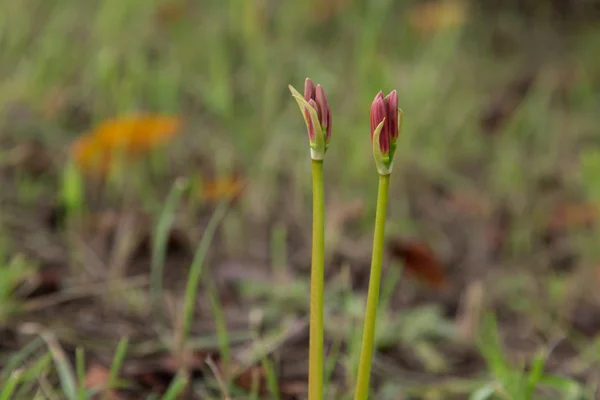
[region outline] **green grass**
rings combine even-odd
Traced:
[[[247,279],[234,283],[244,303],[263,314],[261,339],[279,331],[285,320],[308,312],[308,280],[302,252],[307,246],[300,232],[309,233],[311,180],[306,133],[286,85],[299,85],[308,76],[325,87],[333,113],[333,136],[324,171],[326,199],[335,193],[342,201],[363,200],[366,212],[344,235],[345,240],[372,236],[377,183],[369,138],[368,114],[371,100],[379,90],[397,89],[405,120],[394,160],[386,234],[424,237],[442,255],[455,248],[459,235],[469,237],[468,255],[451,273],[458,283],[476,278],[484,283],[487,311],[501,310],[495,324],[486,318],[477,345],[465,343],[428,288],[385,268],[372,370],[377,392],[371,398],[396,399],[400,397],[498,399],[593,398],[593,383],[588,373],[600,364],[597,340],[581,335],[558,310],[578,295],[593,302],[594,287],[581,288],[572,282],[590,282],[598,262],[597,231],[574,230],[566,235],[580,258],[573,271],[562,275],[549,269],[551,254],[537,245],[537,238],[556,204],[600,201],[597,126],[600,30],[592,25],[572,31],[568,37],[558,35],[559,28],[541,19],[534,25],[500,12],[495,21],[484,15],[472,16],[469,24],[428,37],[419,36],[410,25],[410,3],[382,0],[349,2],[338,15],[322,20],[315,16],[312,2],[194,1],[178,20],[163,24],[156,19],[157,1],[0,0],[0,168],[18,172],[0,176],[0,329],[19,333],[18,349],[0,347],[0,399],[90,398],[80,390],[87,355],[96,352],[119,361],[114,371],[157,348],[166,351],[190,349],[200,342],[235,358],[241,342],[235,332],[224,331],[228,308],[216,297],[212,311],[204,295],[221,258],[229,257],[219,246],[234,249],[245,261],[267,248],[265,256],[256,257],[265,269],[269,256],[281,284]],[[151,287],[126,292],[121,311],[145,321],[147,337],[131,338],[126,353],[117,351],[121,332],[99,340],[40,313],[29,312],[18,288],[43,264],[59,260],[69,265],[65,286],[101,285],[106,277],[80,231],[46,233],[36,225],[45,206],[58,198],[70,214],[135,205],[154,216]],[[102,120],[138,111],[183,114],[187,124],[182,134],[157,155],[100,188],[79,173],[67,159],[69,143]],[[355,384],[365,292],[352,290],[351,275],[357,271],[351,260],[337,268],[326,266],[325,321],[327,398],[352,399]],[[501,265],[487,264],[476,257],[483,218],[444,226],[427,196],[430,183],[441,183],[458,193],[472,193],[495,208],[506,205],[513,217]],[[248,186],[240,202],[226,212],[224,204],[208,210],[212,221],[200,224],[194,216],[209,207],[178,186],[168,194],[177,178],[197,182],[201,173],[197,158],[205,159],[219,173],[241,167]],[[532,59],[544,60],[530,91],[507,122],[494,136],[481,133],[481,114]],[[162,275],[173,277],[165,247],[176,209],[193,225],[197,255],[178,273],[185,283],[179,291],[163,288]],[[39,179],[28,176],[26,165],[11,166],[10,145],[40,139],[60,168]],[[210,377],[192,382],[182,369],[162,398],[171,400],[189,384],[194,394],[219,398]],[[479,376],[461,376],[445,348],[471,348],[484,362]],[[490,50],[499,20],[511,22],[510,28],[499,28],[511,50],[501,57]],[[559,337],[574,347],[576,354],[553,363],[552,339]],[[282,391],[277,363],[266,357],[258,358],[268,369],[270,393]],[[566,182],[558,195],[535,189],[548,176]],[[114,294],[90,295],[99,305],[91,314],[114,309]],[[509,339],[518,329],[531,341],[523,354]],[[129,303],[134,295],[159,308],[161,317]],[[408,349],[412,368],[396,364],[389,354]],[[21,331],[24,321],[37,323],[33,339]],[[216,334],[198,328],[218,320]],[[459,302],[467,288],[447,295]],[[231,237],[220,237],[220,221]],[[70,357],[57,357],[60,344]],[[576,71],[573,81],[565,77],[571,69]],[[252,389],[243,395],[257,398]]]

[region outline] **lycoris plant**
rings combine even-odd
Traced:
[[[321,400],[323,396],[323,342],[324,330],[323,323],[324,301],[324,199],[323,176],[323,159],[328,148],[332,130],[331,113],[324,89],[319,85],[315,86],[313,82],[307,78],[305,82],[304,96],[290,85],[289,88],[297,102],[303,115],[307,128],[312,161],[313,195],[313,221],[310,302],[309,357],[309,400]]]
[[[371,366],[375,339],[375,330],[381,278],[382,265],[389,182],[389,177],[392,171],[397,138],[398,139],[402,123],[403,113],[398,107],[398,96],[395,90],[384,98],[382,92],[378,93],[371,105],[370,122],[371,138],[375,162],[379,175],[379,184],[377,202],[374,238],[365,318],[360,359],[359,364],[355,400],[366,400],[368,397]]]
[[[323,159],[328,148],[331,135],[331,112],[323,88],[306,78],[304,96],[291,86],[289,87],[300,108],[307,127],[313,168],[313,231],[310,306],[309,373],[309,400],[321,400],[323,395],[323,322],[324,262],[324,204],[323,181]],[[401,128],[403,115],[398,106],[398,96],[395,90],[384,97],[380,91],[372,102],[370,116],[370,125],[372,148],[379,179],[375,228],[369,285],[361,352],[359,364],[355,400],[366,400],[369,392],[370,371],[375,339],[375,330],[381,275],[389,181],[389,177],[392,171],[396,144]]]

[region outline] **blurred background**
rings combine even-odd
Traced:
[[[368,279],[377,182],[369,134],[369,107],[376,92],[397,89],[404,118],[391,184],[373,383],[373,399],[594,399],[600,380],[600,213],[600,3],[593,0],[413,0],[309,0],[303,1],[209,0],[0,0],[0,394],[2,399],[167,399],[165,392],[189,378],[179,399],[304,399],[306,395],[308,329],[307,322],[311,232],[311,183],[309,151],[305,125],[287,85],[302,89],[306,76],[325,88],[333,114],[333,133],[325,164],[326,206],[326,398],[352,399]]]

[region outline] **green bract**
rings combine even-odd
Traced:
[[[393,155],[391,151],[388,155],[384,155],[380,147],[379,141],[382,130],[384,125],[385,117],[377,126],[374,132],[372,144],[373,148],[373,153],[377,169],[380,175],[387,175],[391,174],[393,165]]]

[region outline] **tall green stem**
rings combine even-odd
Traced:
[[[313,188],[313,219],[312,254],[310,300],[310,321],[309,344],[309,400],[323,400],[323,341],[324,329],[323,325],[324,293],[324,205],[323,160],[312,160]]]
[[[375,338],[375,332],[381,277],[385,227],[389,182],[389,175],[380,175],[379,182],[375,227],[369,285],[361,351],[359,365],[357,383],[354,400],[364,400],[368,399],[370,375],[374,346]]]

